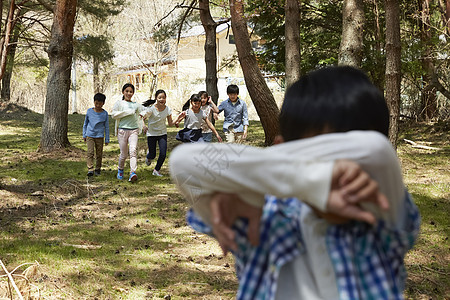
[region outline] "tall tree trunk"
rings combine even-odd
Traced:
[[[423,120],[430,120],[435,116],[437,109],[437,104],[436,89],[433,85],[433,79],[434,67],[432,55],[431,35],[430,20],[430,6],[429,0],[419,0],[419,5],[421,12],[420,24],[421,26],[421,39],[424,50],[422,54],[422,67],[424,71],[423,79],[423,84],[424,88],[422,89],[420,110],[419,114],[419,118]]]
[[[247,24],[243,17],[244,13],[242,0],[230,0],[231,23],[240,64],[244,74],[245,83],[260,119],[263,128],[265,133],[265,144],[270,146],[273,142],[275,137],[279,132],[279,126],[278,119],[279,111],[274,98],[264,79],[258,66],[257,61],[252,49],[248,32]]]
[[[5,71],[7,62],[9,47],[10,49],[10,39],[14,29],[15,24],[17,20],[17,16],[19,14],[21,9],[15,5],[15,1],[11,0],[7,18],[5,30],[4,35],[2,39],[1,45],[0,70],[0,79],[3,78]]]
[[[0,0],[0,16],[3,16],[3,0]],[[2,22],[0,20],[0,36],[4,35],[3,34]]]
[[[300,62],[301,58],[300,45],[300,7],[299,0],[286,0],[285,7],[285,47],[286,51],[285,56],[285,61],[286,87],[288,87],[298,80],[300,77],[301,71]]]
[[[68,110],[71,68],[73,49],[73,34],[76,12],[77,0],[57,0],[55,5],[53,22],[49,46],[47,51],[50,59],[50,64],[47,82],[47,90],[45,106],[45,110],[40,143],[39,150],[44,152],[48,152],[70,146],[67,134],[68,132]]]
[[[339,52],[338,63],[340,65],[349,65],[360,69],[362,59],[363,49],[363,32],[365,20],[363,0],[343,0],[343,12],[342,35]]]
[[[400,18],[399,14],[400,12],[398,0],[385,0],[386,22],[386,85],[385,96],[390,114],[389,138],[395,148],[398,136],[400,105],[401,72],[401,53],[400,30]]]
[[[382,41],[382,35],[380,23],[380,11],[378,5],[378,0],[373,0],[373,13],[375,21],[374,24],[374,28],[375,50],[374,57],[375,55],[376,66],[384,66],[385,60],[382,54],[383,50]],[[381,71],[382,72],[373,72],[371,77],[374,84],[376,86],[381,90],[379,91],[384,91],[385,74]]]
[[[450,0],[446,0],[446,13],[445,13],[447,28],[447,34],[449,34],[450,36]]]
[[[11,80],[14,63],[15,55],[16,50],[20,32],[19,27],[15,26],[12,37],[10,43],[10,48],[8,52],[7,64],[5,70],[4,75],[2,79],[1,92],[1,99],[5,101],[9,101],[10,100],[11,88]]]
[[[216,29],[218,24],[214,21],[210,13],[209,0],[199,0],[200,16],[201,21],[205,32],[205,43],[204,47],[205,51],[206,75],[206,91],[211,97],[214,103],[218,102],[219,93],[217,85],[218,81],[217,74],[217,60]]]
[[[450,35],[450,0],[439,0],[439,4],[441,12],[441,17],[443,25],[443,26],[445,29],[445,33],[448,35]]]
[[[100,93],[101,91],[99,76],[99,63],[98,58],[94,56],[93,59],[93,79],[94,93]]]

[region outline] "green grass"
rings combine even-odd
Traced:
[[[86,176],[85,145],[81,136],[84,115],[69,115],[69,138],[72,148],[50,154],[37,153],[43,116],[16,108],[10,113],[2,112],[0,120],[0,212],[0,259],[10,270],[23,263],[39,262],[39,273],[31,280],[39,287],[42,297],[50,299],[160,299],[170,294],[173,299],[233,299],[238,284],[233,273],[232,257],[223,258],[219,247],[208,237],[196,234],[187,226],[184,219],[187,206],[169,179],[166,161],[162,171],[165,177],[159,178],[151,175],[151,169],[143,163],[146,146],[145,136],[139,137],[139,181],[135,184],[115,179],[119,150],[116,137],[105,147],[102,175],[88,181]],[[178,143],[174,138],[176,130],[172,128],[169,133],[169,153]],[[78,248],[79,246],[100,247],[92,250]],[[0,297],[8,297],[3,292]]]
[[[51,299],[161,299],[168,295],[175,299],[234,299],[237,287],[232,258],[223,258],[220,250],[212,239],[194,232],[186,224],[184,219],[187,205],[168,177],[167,160],[162,169],[163,178],[151,176],[152,168],[145,166],[146,141],[144,135],[139,137],[138,182],[133,184],[115,179],[119,150],[116,137],[112,137],[110,145],[105,147],[102,175],[87,181],[85,155],[86,147],[81,136],[84,115],[69,115],[69,138],[72,148],[50,154],[37,153],[43,116],[16,108],[0,113],[0,243],[0,259],[10,270],[23,263],[39,263],[38,272],[30,279],[40,290],[42,298]],[[426,125],[404,127],[402,137],[445,149],[440,151],[416,149],[400,141],[398,151],[402,162],[406,183],[420,209],[423,220],[422,231],[418,244],[408,255],[406,262],[409,273],[406,296],[412,299],[442,299],[449,296],[449,206],[450,190],[449,141],[445,131]],[[250,126],[248,143],[257,146],[264,146],[264,133],[259,122],[252,121]],[[174,139],[177,129],[170,127],[168,135],[168,155],[179,143]],[[0,297],[8,297],[4,292],[4,280],[0,278]],[[91,250],[79,247],[99,247]],[[111,133],[114,125],[111,121]]]
[[[417,243],[413,250],[407,255],[406,262],[408,273],[408,278],[406,296],[411,299],[445,299],[450,297],[450,244],[449,240],[450,232],[450,158],[449,125],[439,123],[434,125],[424,124],[405,126],[399,140],[398,153],[401,160],[405,182],[416,203],[420,210],[422,219],[421,232]],[[440,150],[426,150],[413,147],[402,140],[405,138],[423,145],[442,149]]]

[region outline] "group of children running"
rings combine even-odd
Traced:
[[[206,91],[201,91],[197,94],[193,94],[183,107],[181,112],[174,122],[172,118],[172,110],[166,105],[167,95],[165,91],[160,89],[156,91],[154,100],[150,99],[141,104],[131,101],[136,89],[130,82],[122,87],[123,98],[114,104],[111,115],[115,122],[115,135],[117,136],[120,150],[117,179],[122,180],[124,176],[125,161],[129,155],[130,161],[130,171],[128,181],[135,182],[138,177],[136,173],[137,167],[137,148],[139,133],[146,133],[148,149],[145,160],[148,167],[156,157],[156,147],[159,146],[159,155],[155,166],[151,175],[162,177],[161,168],[166,158],[167,150],[167,125],[179,127],[180,122],[184,120],[184,128],[177,133],[176,139],[184,143],[212,142],[212,133],[216,136],[218,143],[223,141],[213,124],[213,118],[217,119],[219,113],[224,112],[224,123],[223,128],[227,142],[232,143],[236,142],[241,143],[247,138],[248,118],[247,106],[244,101],[238,98],[239,88],[235,84],[227,87],[228,99],[224,101],[217,107]],[[98,92],[94,97],[94,108],[88,109],[83,127],[83,138],[87,145],[87,164],[88,170],[87,177],[101,174],[103,143],[109,144],[109,124],[108,113],[102,108],[105,102],[106,96]],[[96,162],[94,167],[94,157]]]

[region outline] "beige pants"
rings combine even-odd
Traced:
[[[93,171],[94,169],[94,157],[96,161],[95,168],[96,170],[100,170],[102,165],[102,154],[103,150],[104,138],[98,138],[86,137],[87,149],[87,163],[88,171]]]
[[[137,166],[137,149],[139,129],[130,130],[120,129],[118,131],[118,139],[120,150],[120,154],[119,159],[118,168],[122,170],[124,169],[125,161],[129,153],[130,159],[130,172],[136,172]]]
[[[243,132],[225,132],[226,142],[229,143],[236,143],[240,144],[244,141],[242,137],[243,137]]]

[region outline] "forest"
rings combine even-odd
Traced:
[[[329,1],[263,0],[149,0],[11,0],[1,2],[0,78],[1,82],[0,109],[0,299],[233,299],[237,289],[233,258],[223,255],[213,239],[194,232],[184,221],[187,205],[169,177],[153,178],[145,167],[146,144],[144,135],[138,138],[138,170],[144,174],[135,185],[114,181],[119,147],[114,136],[104,155],[105,170],[100,178],[86,179],[86,148],[81,135],[85,110],[91,106],[94,93],[104,93],[109,101],[119,94],[120,74],[143,69],[149,76],[141,78],[140,99],[153,99],[155,90],[164,89],[181,103],[200,83],[216,103],[220,103],[218,83],[225,69],[235,70],[248,91],[248,103],[254,107],[257,117],[250,121],[248,145],[263,147],[271,146],[278,132],[279,96],[305,73],[325,67],[349,65],[363,70],[384,95],[390,116],[389,138],[399,157],[406,184],[422,214],[421,234],[417,245],[406,257],[408,276],[405,299],[447,299],[450,294],[449,266],[450,156],[450,83],[449,47],[450,31],[450,0],[335,0]],[[201,25],[203,30],[201,41],[204,52],[203,77],[181,75],[181,64],[175,60],[188,30]],[[232,32],[235,53],[219,60],[217,29],[228,23],[227,40]],[[177,145],[174,128],[168,130],[168,156]],[[270,82],[276,82],[278,93],[274,89]],[[165,165],[161,171],[169,173]]]
[[[251,101],[255,107],[266,134],[265,143],[270,144],[277,130],[277,124],[270,116],[277,115],[278,109],[272,93],[265,82],[268,76],[279,78],[283,88],[307,72],[328,65],[350,65],[363,69],[383,92],[390,109],[391,121],[390,139],[396,143],[400,118],[415,121],[445,121],[449,119],[448,50],[450,4],[444,0],[411,2],[407,1],[283,1],[218,1],[213,3],[208,1],[146,1],[127,3],[123,1],[58,1],[54,3],[41,0],[35,3],[31,1],[2,1],[2,40],[0,68],[2,106],[17,102],[30,106],[40,102],[45,116],[40,147],[44,152],[68,146],[66,116],[69,111],[70,92],[78,91],[84,99],[96,92],[104,92],[115,84],[114,75],[130,62],[132,57],[150,71],[148,98],[152,98],[152,92],[158,88],[164,88],[160,70],[162,62],[172,53],[164,48],[179,41],[181,33],[198,23],[205,28],[205,87],[216,103],[218,99],[217,82],[218,64],[216,53],[215,30],[219,24],[230,21],[236,45],[236,55],[228,58],[228,63],[240,66]],[[71,81],[71,65],[81,61],[80,83]],[[252,49],[249,41],[252,34],[260,36],[261,44],[257,49]],[[46,118],[58,117],[56,123],[50,125]],[[178,85],[189,86],[189,82],[177,79]],[[150,36],[154,43],[150,46],[143,46]],[[144,64],[149,58],[155,61],[151,67]],[[251,28],[250,32],[242,28]]]

